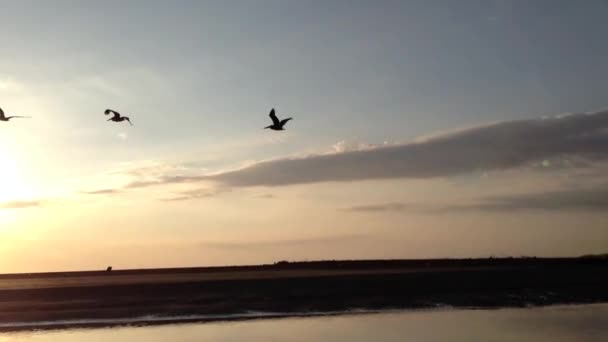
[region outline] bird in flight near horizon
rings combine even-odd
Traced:
[[[120,122],[125,121],[125,120],[129,122],[129,124],[133,126],[133,125],[130,120],[129,117],[125,116],[121,116],[121,114],[115,111],[110,109],[106,109],[104,113],[106,115],[110,115],[108,114],[113,113],[113,117],[107,120],[108,121]]]
[[[281,120],[278,119],[275,113],[275,109],[273,108],[272,108],[269,115],[273,122],[273,124],[269,126],[265,127],[265,130],[269,128],[273,130],[284,130],[284,125],[290,120],[292,120],[292,117]]]
[[[13,118],[32,118],[28,116],[9,116],[7,117],[2,109],[0,107],[0,121],[8,121]]]

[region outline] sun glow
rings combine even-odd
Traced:
[[[33,192],[22,173],[20,171],[18,163],[14,157],[5,149],[0,148],[0,209],[3,204],[7,205],[8,202],[29,200],[33,197]]]

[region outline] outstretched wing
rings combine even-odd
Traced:
[[[105,115],[110,115],[108,114],[113,113],[113,117],[115,118],[119,118],[120,117],[120,113],[119,113],[115,111],[110,109],[106,109],[104,112]]]
[[[292,118],[288,118],[281,120],[280,123],[281,126],[285,125],[288,121],[292,120]]]
[[[0,109],[0,118],[5,118],[5,114],[1,108]]]
[[[277,117],[275,113],[275,109],[273,108],[272,108],[269,115],[272,120],[274,125],[279,125],[280,123],[280,122]]]

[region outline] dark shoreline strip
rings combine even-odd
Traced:
[[[27,287],[0,290],[0,327],[18,323],[49,321],[69,321],[83,319],[118,319],[148,316],[167,317],[200,316],[211,317],[240,315],[253,312],[278,313],[293,315],[312,312],[319,313],[343,312],[353,308],[375,311],[390,309],[411,309],[430,308],[441,305],[457,308],[481,307],[486,308],[538,306],[558,304],[579,304],[608,302],[608,261],[584,264],[556,263],[548,265],[501,265],[494,267],[428,267],[423,270],[409,268],[358,274],[354,268],[352,274],[320,272],[316,270],[302,270],[295,277],[293,271],[277,270],[270,275],[266,269],[263,277],[256,279],[249,273],[229,272],[220,279],[204,274],[164,274],[163,279],[170,278],[172,282],[157,282],[154,274],[128,275],[128,283],[116,284],[116,276],[99,277],[92,280],[83,278],[83,286],[61,287],[62,282],[74,281],[68,277],[50,279],[46,287],[35,288]]]

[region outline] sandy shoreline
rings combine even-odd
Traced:
[[[582,261],[574,259],[543,260],[534,259],[523,262],[489,260],[485,263],[479,261],[436,263],[426,261],[424,265],[408,263],[360,263],[288,265],[222,269],[148,270],[144,271],[104,272],[52,275],[18,275],[0,276],[0,331],[81,326],[95,326],[184,322],[190,316],[192,321],[225,320],[344,313],[354,308],[370,312],[391,309],[415,309],[442,306],[457,308],[490,308],[566,304],[578,304],[608,302],[608,262],[601,260]]]

